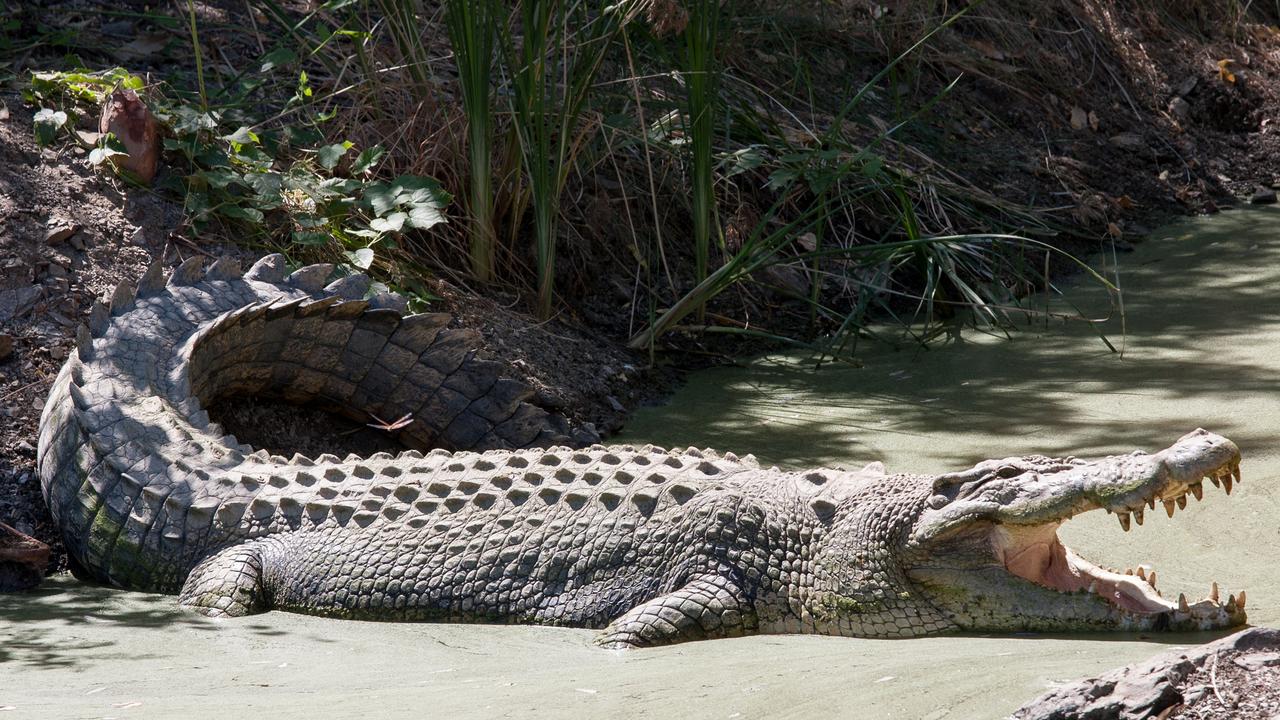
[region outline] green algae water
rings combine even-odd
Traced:
[[[1179,222],[1118,260],[1126,316],[1097,324],[1040,322],[1004,340],[971,333],[961,342],[929,349],[866,347],[860,369],[834,365],[813,373],[803,357],[782,355],[695,375],[667,405],[639,412],[618,441],[721,448],[787,467],[884,462],[891,471],[940,472],[994,457],[1034,453],[1088,457],[1164,446],[1200,426],[1231,438],[1243,448],[1243,482],[1230,497],[1206,483],[1204,500],[1169,518],[1149,511],[1144,525],[1124,534],[1111,514],[1088,512],[1062,527],[1063,540],[1090,560],[1113,566],[1152,564],[1165,596],[1203,597],[1214,579],[1227,593],[1247,589],[1251,623],[1280,627],[1280,457],[1275,440],[1280,418],[1280,210],[1248,210]],[[999,718],[1051,686],[1150,656],[1175,645],[1205,642],[1217,635],[958,636],[905,640],[772,636],[702,642],[628,653],[594,649],[591,631],[526,627],[360,623],[276,613],[218,622],[176,610],[172,597],[106,590],[59,577],[30,595],[0,597],[0,717],[223,718],[244,708],[269,717],[490,718]],[[1066,294],[1093,318],[1107,315],[1105,294],[1082,283]],[[1102,331],[1123,354],[1112,353],[1097,337]]]

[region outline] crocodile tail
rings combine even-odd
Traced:
[[[95,303],[86,326],[77,331],[77,347],[55,381],[41,420],[38,465],[44,493],[71,556],[90,574],[115,585],[170,590],[209,549],[248,532],[237,510],[255,499],[256,484],[236,480],[251,467],[254,477],[270,477],[313,462],[297,455],[291,460],[251,449],[211,421],[204,407],[223,395],[246,394],[317,405],[364,422],[405,419],[397,435],[408,446],[459,450],[584,444],[596,440],[590,428],[573,430],[565,420],[530,403],[533,392],[524,383],[501,377],[499,364],[476,357],[477,333],[449,326],[450,316],[438,313],[404,315],[404,299],[386,292],[365,298],[371,282],[365,275],[351,275],[327,284],[332,265],[311,265],[286,274],[284,257],[267,255],[243,273],[233,260],[219,259],[205,270],[198,259],[187,260],[166,276],[159,264],[152,265],[137,284],[120,284],[105,303]]]

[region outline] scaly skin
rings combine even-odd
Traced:
[[[233,616],[274,609],[365,619],[523,622],[601,628],[600,643],[623,648],[763,631],[902,638],[954,630],[1080,630],[1226,626],[1244,621],[1243,600],[1181,608],[1146,599],[1136,611],[1085,590],[1062,592],[1044,538],[1070,515],[1101,506],[1119,512],[1158,495],[1172,503],[1204,476],[1230,478],[1240,456],[1229,440],[1197,430],[1166,451],[1096,461],[1013,458],[945,476],[888,475],[877,463],[855,472],[833,469],[786,472],[726,453],[590,445],[592,434],[529,404],[527,387],[498,377],[496,366],[471,357],[472,334],[447,328],[447,315],[401,316],[394,296],[361,301],[368,280],[357,276],[320,288],[331,267],[312,265],[285,278],[282,257],[269,255],[244,274],[222,260],[203,276],[188,262],[167,279],[153,266],[136,291],[123,285],[79,335],[79,347],[56,381],[41,422],[39,465],[44,491],[72,559],[90,576],[115,586],[179,593],[180,603],[206,614]],[[428,452],[286,459],[243,446],[209,421],[201,406],[231,392],[316,404],[360,419],[413,417],[399,438]],[[1105,590],[1135,592],[1127,582],[1104,579]]]

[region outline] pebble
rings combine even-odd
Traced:
[[[1127,150],[1140,150],[1146,147],[1146,144],[1140,136],[1134,133],[1121,133],[1110,138],[1110,143],[1119,148]]]
[[[50,219],[47,225],[47,230],[45,236],[45,241],[47,245],[52,246],[62,243],[70,238],[80,229],[79,225],[68,221],[55,219]]]

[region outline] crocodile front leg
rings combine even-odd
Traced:
[[[745,593],[737,581],[723,575],[711,575],[697,578],[671,593],[659,596],[630,610],[610,624],[596,639],[596,643],[607,648],[621,649],[653,646],[700,639],[741,636],[755,631],[758,625],[757,617]]]
[[[272,607],[264,571],[267,561],[264,545],[270,540],[260,540],[240,544],[221,551],[204,560],[190,573],[179,595],[179,605],[210,617],[238,617],[267,611]]]

